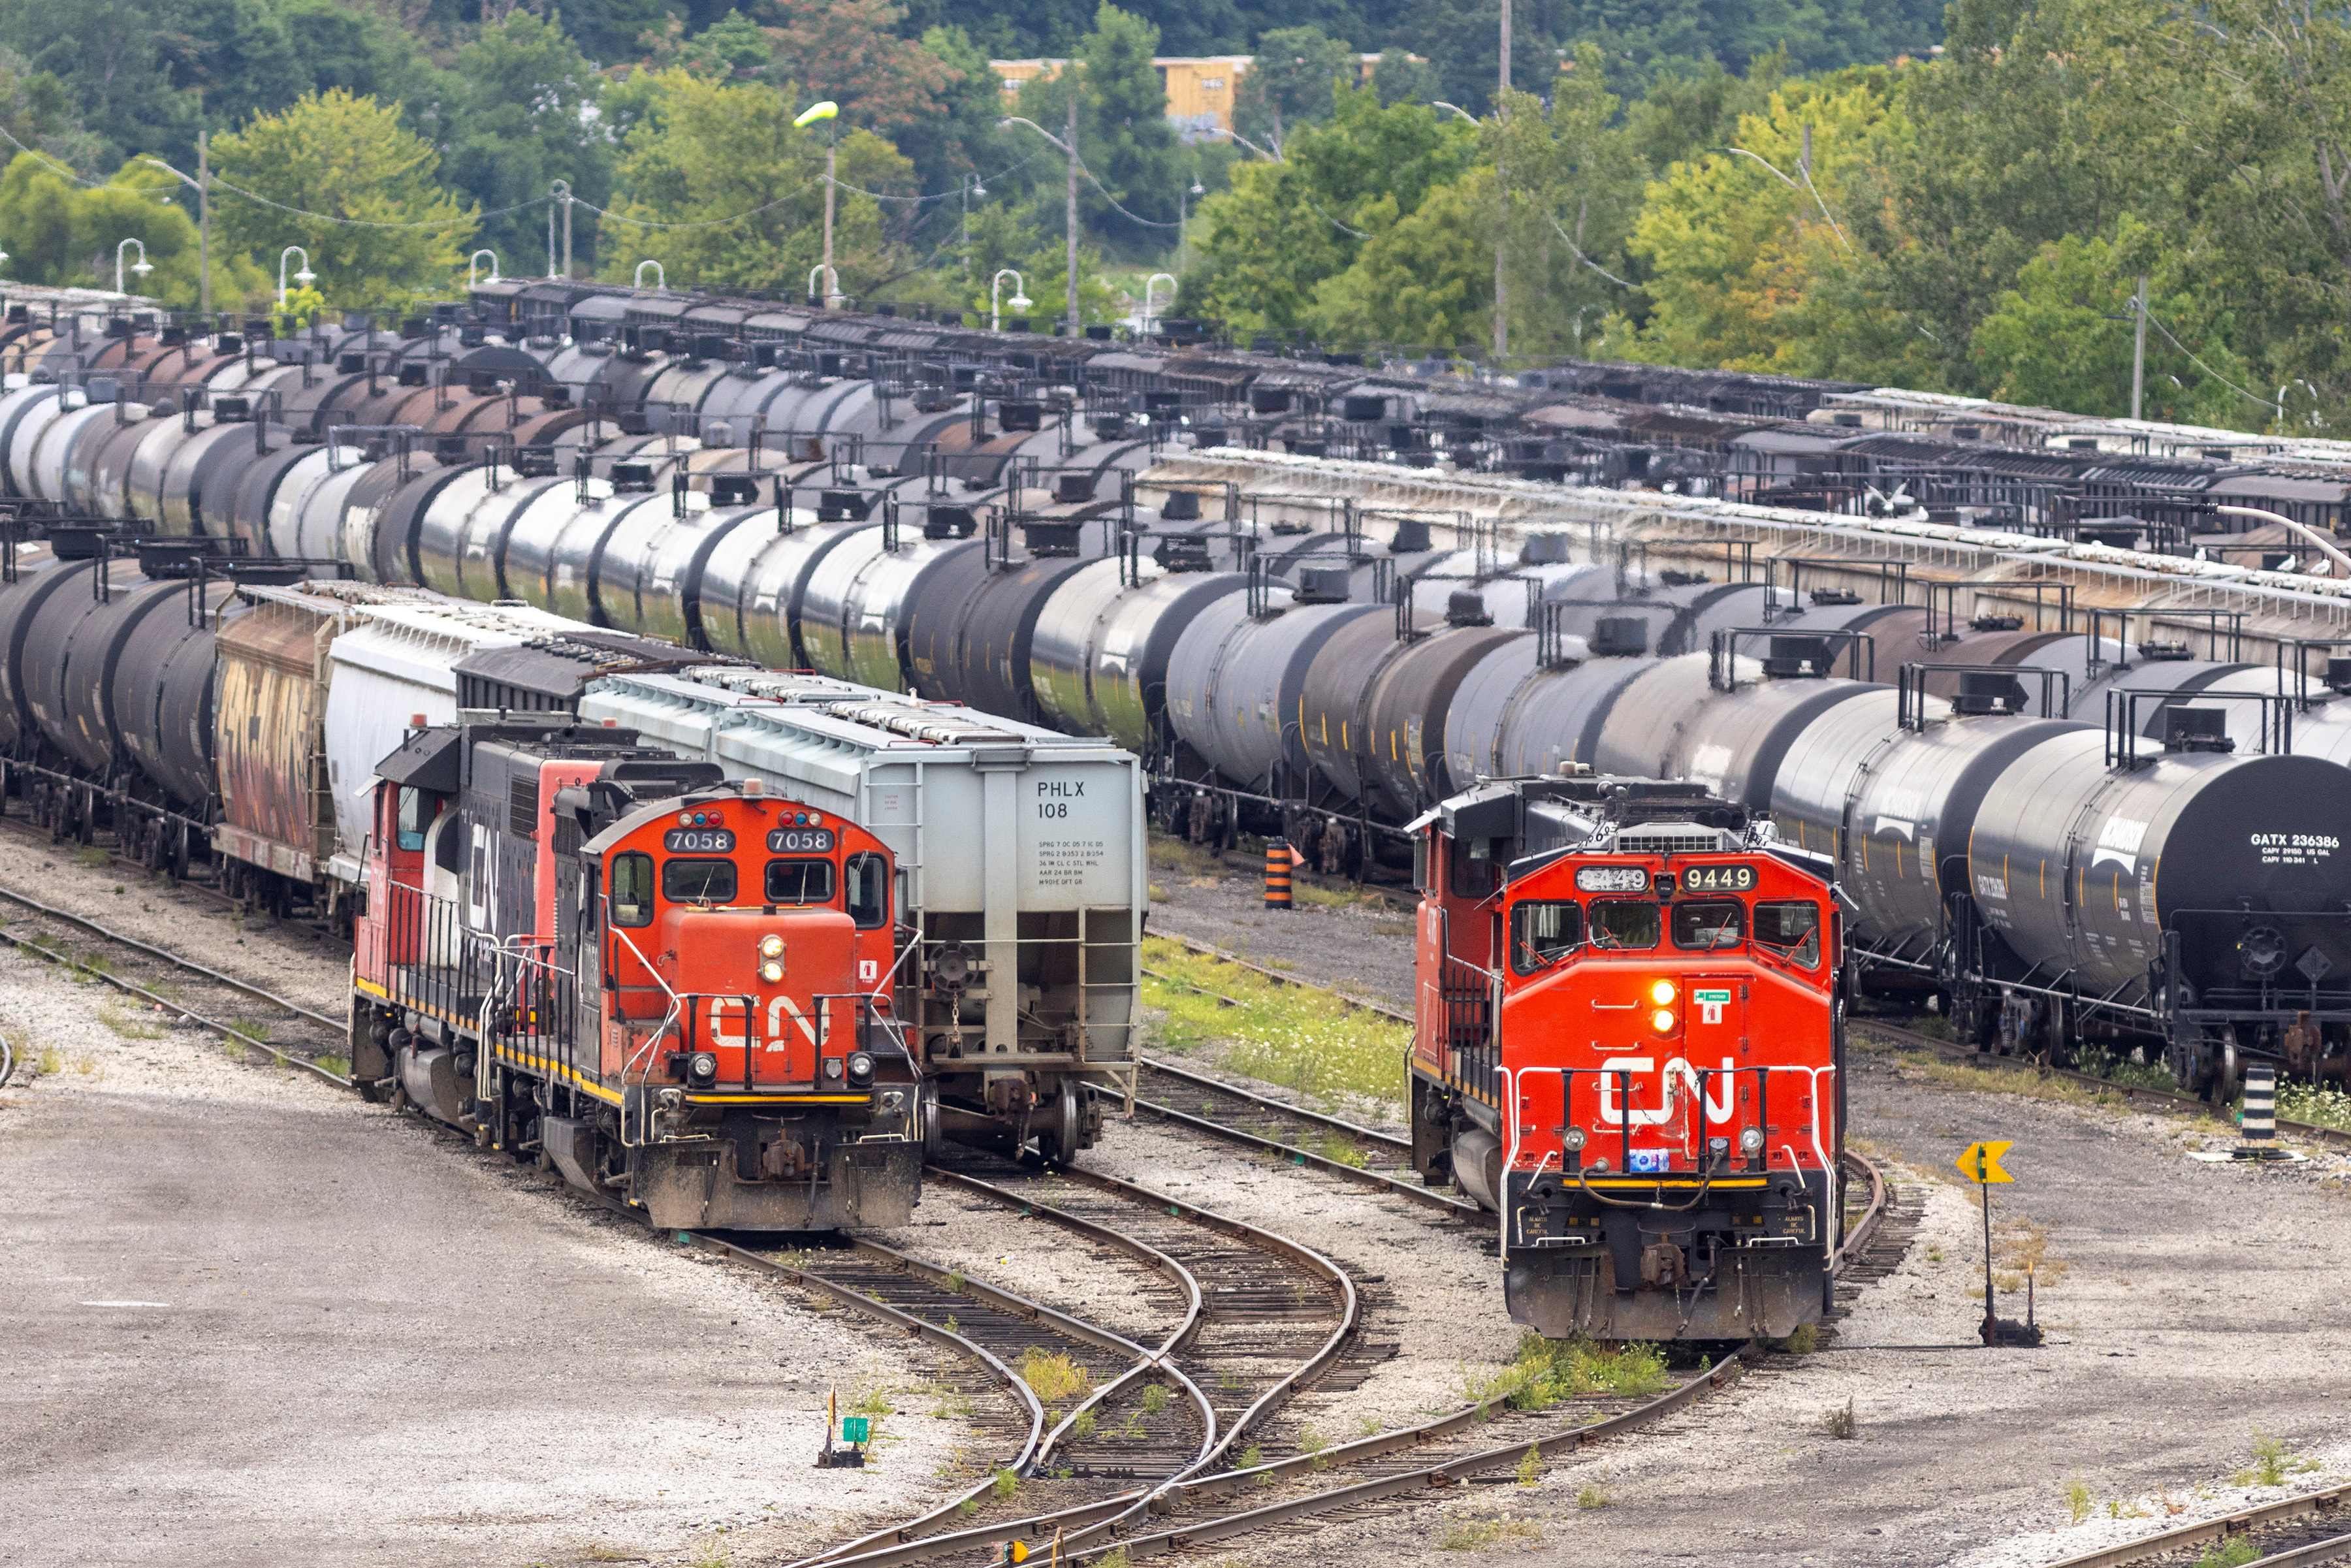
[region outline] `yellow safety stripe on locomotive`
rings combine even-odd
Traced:
[[[1766,1178],[1717,1178],[1710,1180],[1681,1178],[1586,1178],[1585,1185],[1594,1188],[1664,1187],[1691,1189],[1705,1187],[1715,1189],[1761,1188],[1767,1185]]]

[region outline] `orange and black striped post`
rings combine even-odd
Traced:
[[[1293,863],[1290,846],[1285,839],[1278,838],[1269,841],[1266,856],[1264,901],[1267,907],[1287,909],[1292,906],[1291,879]]]

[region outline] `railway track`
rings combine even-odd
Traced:
[[[2345,1483],[2064,1559],[2049,1568],[2123,1568],[2141,1564],[2186,1564],[2212,1561],[2215,1554],[2202,1550],[2217,1543],[2241,1542],[2263,1553],[2256,1558],[2228,1557],[2244,1568],[2301,1568],[2351,1559],[2351,1535],[2343,1529],[2351,1513],[2351,1483]]]
[[[198,962],[12,890],[0,887],[0,943],[50,963],[84,981],[99,983],[230,1042],[274,1057],[281,1063],[347,1090],[352,1080],[326,1062],[340,1062],[346,1035],[345,1022]],[[267,1024],[250,1018],[256,1002],[269,1010]]]
[[[1909,1028],[1883,1019],[1867,1018],[1853,1019],[1854,1030],[1875,1034],[1904,1047],[1929,1051],[1954,1062],[1984,1067],[1991,1071],[2053,1078],[2122,1098],[2128,1103],[2187,1113],[2233,1124],[2230,1111],[2199,1096],[2170,1090],[2132,1084],[2066,1069],[2041,1066],[2037,1062],[2011,1057],[1986,1056],[1966,1046],[1939,1040]],[[2351,1148],[2351,1130],[2278,1117],[2276,1127],[2334,1148]]]

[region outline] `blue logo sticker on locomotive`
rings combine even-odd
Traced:
[[[1663,1149],[1635,1149],[1630,1152],[1628,1170],[1635,1174],[1663,1174],[1670,1169],[1670,1152]]]

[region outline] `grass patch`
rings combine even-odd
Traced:
[[[230,1031],[256,1042],[266,1041],[270,1037],[271,1031],[266,1024],[239,1019],[228,1025]]]
[[[2074,1065],[2076,1071],[2126,1086],[2177,1092],[2181,1086],[2163,1063],[2133,1060],[2130,1055],[2115,1052],[2095,1042],[2085,1042],[2076,1054]]]
[[[1094,1568],[1131,1568],[1131,1557],[1127,1547],[1122,1544],[1106,1555],[1097,1560]]]
[[[2351,1130],[2351,1092],[2288,1081],[2278,1085],[2277,1113],[2284,1119]]]
[[[1099,1427],[1097,1413],[1093,1407],[1089,1406],[1079,1413],[1072,1424],[1071,1429],[1073,1437],[1081,1441],[1091,1440],[1095,1437]]]
[[[2197,1560],[2194,1568],[2241,1568],[2258,1560],[2262,1551],[2247,1540],[2241,1538],[2216,1544]]]
[[[1322,1157],[1335,1163],[1361,1169],[1368,1165],[1368,1153],[1345,1134],[1332,1130],[1324,1133],[1320,1140],[1319,1152]]]
[[[1144,1003],[1165,1012],[1155,1027],[1157,1039],[1178,1051],[1213,1043],[1223,1045],[1220,1063],[1234,1071],[1321,1098],[1343,1092],[1400,1106],[1411,1040],[1410,1025],[1349,1005],[1317,988],[1282,984],[1239,966],[1198,954],[1165,938],[1149,938],[1144,942],[1144,963],[1169,977],[1144,977]]]
[[[2126,1103],[2124,1094],[2023,1070],[1982,1069],[1934,1060],[1915,1052],[1902,1055],[1902,1062],[1921,1071],[1928,1081],[1940,1086],[1966,1092],[2007,1094],[2085,1107],[2113,1107]]]
[[[998,1499],[1008,1499],[1018,1491],[1019,1483],[1017,1476],[1009,1468],[997,1470],[989,1489]]]
[[[2068,1511],[2070,1524],[2079,1526],[2090,1516],[2094,1499],[2090,1486],[2077,1475],[2068,1479],[2063,1490],[2063,1498]]]
[[[1145,1414],[1155,1414],[1165,1410],[1170,1403],[1170,1393],[1165,1385],[1155,1383],[1146,1385],[1143,1393],[1142,1408]]]
[[[350,1070],[349,1060],[340,1055],[328,1054],[312,1058],[313,1065],[323,1071],[340,1076],[349,1076]]]
[[[1217,852],[1184,840],[1155,833],[1149,839],[1149,859],[1152,865],[1178,871],[1192,876],[1221,877],[1227,870]]]
[[[1466,1519],[1451,1521],[1437,1539],[1438,1548],[1447,1551],[1479,1551],[1514,1542],[1541,1539],[1541,1528],[1530,1521],[1496,1517],[1472,1520]]]
[[[57,1047],[51,1044],[45,1043],[39,1047],[34,1061],[38,1073],[45,1076],[56,1075],[63,1071],[64,1058]]]
[[[1523,1487],[1532,1487],[1539,1484],[1542,1469],[1541,1456],[1538,1445],[1531,1443],[1515,1471],[1518,1484]]]
[[[1023,1354],[1017,1368],[1019,1375],[1041,1402],[1057,1403],[1090,1393],[1093,1385],[1091,1374],[1067,1353],[1046,1351],[1033,1344]]]
[[[1613,1505],[1613,1495],[1606,1490],[1594,1483],[1587,1483],[1580,1490],[1576,1499],[1576,1505],[1580,1511],[1594,1511]]]
[[[1846,1404],[1842,1409],[1834,1408],[1823,1414],[1823,1426],[1827,1436],[1836,1440],[1852,1440],[1857,1437],[1857,1420],[1854,1400],[1850,1396]]]
[[[81,845],[75,850],[76,860],[85,866],[100,866],[106,864],[109,857],[107,851],[98,845]]]
[[[1381,907],[1385,901],[1376,891],[1349,888],[1340,889],[1329,888],[1293,879],[1292,897],[1299,906],[1330,910],[1361,907]]]
[[[2321,1467],[2318,1461],[2294,1454],[2283,1439],[2269,1436],[2254,1428],[2254,1460],[2253,1467],[2232,1477],[2232,1483],[2241,1486],[2256,1484],[2268,1487],[2283,1486],[2290,1475],[2316,1471]]]
[[[1785,1340],[1777,1342],[1776,1348],[1786,1354],[1803,1355],[1813,1354],[1819,1346],[1819,1333],[1816,1323],[1801,1323]]]
[[[1638,1396],[1661,1390],[1669,1381],[1662,1351],[1653,1345],[1639,1343],[1614,1346],[1584,1339],[1550,1340],[1531,1332],[1521,1334],[1515,1361],[1493,1375],[1466,1379],[1463,1396],[1479,1404],[1500,1403],[1520,1411],[1540,1411],[1572,1397],[1598,1394]]]
[[[108,1029],[120,1037],[131,1040],[155,1040],[163,1038],[166,1031],[126,1013],[118,1007],[109,1005],[99,1008],[99,1019]]]

